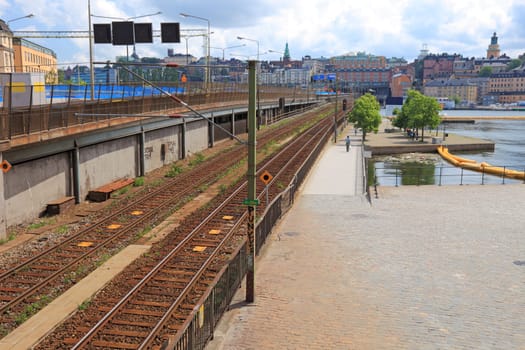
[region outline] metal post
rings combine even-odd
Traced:
[[[91,15],[91,11],[90,0],[88,0],[88,23],[89,29],[88,33],[89,39],[89,44],[90,66],[90,100],[94,100],[94,75],[93,54],[93,36],[92,32]]]
[[[250,303],[254,302],[255,296],[255,283],[254,278],[256,245],[255,226],[256,198],[256,130],[257,125],[256,118],[256,94],[257,90],[256,79],[256,71],[257,61],[252,60],[248,62],[249,75],[248,82],[249,87],[248,106],[248,168],[247,172],[248,190],[248,222],[247,226],[248,244],[249,249],[248,256],[248,261],[246,283],[246,302]]]
[[[81,202],[80,197],[80,190],[81,192],[80,185],[80,150],[78,146],[75,141],[75,148],[71,151],[72,157],[73,188],[73,192],[75,199],[75,204],[79,204]]]
[[[145,133],[143,129],[143,127],[141,127],[141,132],[139,135],[139,176],[145,176],[146,170],[145,161],[146,163],[145,150],[145,144],[146,142],[145,137]]]
[[[337,83],[337,79],[336,77],[335,84],[336,93],[335,98],[335,103],[334,122],[334,143],[338,142],[337,141],[337,118],[338,108],[337,104],[338,100]]]

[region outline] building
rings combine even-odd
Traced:
[[[0,73],[10,73],[14,72],[14,53],[12,40],[13,34],[4,20],[0,20]]]
[[[378,56],[367,54],[363,52],[356,53],[350,53],[343,55],[334,57],[330,59],[330,63],[334,69],[383,69],[387,67],[387,61],[385,56]]]
[[[453,76],[454,72],[454,63],[457,61],[462,59],[462,55],[456,54],[451,55],[444,53],[440,55],[431,54],[426,56],[423,60],[423,84],[425,84],[429,81],[434,79],[447,80]]]
[[[496,101],[497,103],[506,104],[516,103],[520,101],[525,101],[525,69],[523,66],[511,71],[492,74],[489,80],[489,89],[488,94],[493,96],[490,100]]]
[[[391,97],[406,97],[408,90],[412,88],[413,81],[411,75],[401,73],[397,73],[392,76],[390,87],[391,93]]]
[[[424,86],[424,94],[427,96],[439,98],[444,97],[451,99],[449,100],[459,99],[461,105],[473,105],[479,103],[479,88],[477,83],[468,79],[437,79],[428,82]]]
[[[496,32],[494,32],[492,37],[491,40],[491,44],[488,46],[486,58],[488,59],[501,57],[500,56],[500,47],[498,43],[498,38],[496,34]]]
[[[32,72],[45,73],[45,80],[47,84],[54,84],[58,83],[57,62],[57,57],[55,52],[47,48],[22,38],[13,37],[14,63],[15,72],[26,73]]]

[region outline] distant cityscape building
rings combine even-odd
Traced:
[[[494,100],[498,103],[516,103],[521,101],[525,101],[525,69],[523,67],[507,72],[492,74],[490,78],[488,95],[493,96],[492,100]]]
[[[387,67],[387,59],[383,56],[377,56],[369,54],[362,52],[356,53],[348,53],[344,55],[332,57],[329,62],[333,65],[334,69],[382,69]]]
[[[429,81],[435,79],[448,79],[452,77],[454,72],[454,66],[455,62],[462,59],[462,56],[458,54],[451,55],[446,53],[440,55],[430,54],[423,58],[423,83],[425,84]]]
[[[459,99],[461,105],[467,106],[477,104],[481,101],[479,93],[481,84],[485,84],[488,82],[488,78],[478,78],[474,79],[458,79],[438,80],[429,81],[424,87],[424,94],[428,96],[439,98],[444,97],[451,99]]]
[[[409,89],[411,89],[413,80],[411,76],[407,74],[401,73],[397,73],[392,76],[390,87],[392,97],[406,97]]]
[[[498,38],[497,36],[495,31],[491,39],[491,43],[488,48],[486,58],[490,59],[492,58],[496,58],[500,57],[500,47],[498,43]]]

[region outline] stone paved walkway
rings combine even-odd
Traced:
[[[427,186],[381,187],[376,198],[373,194],[371,204],[348,186],[355,171],[356,157],[360,147],[353,142],[352,151],[346,154],[342,141],[343,133],[339,142],[328,146],[303,188],[294,206],[269,237],[256,266],[256,299],[254,304],[243,304],[245,292],[241,289],[216,330],[214,339],[206,349],[457,349],[525,349],[525,214],[525,185]]]

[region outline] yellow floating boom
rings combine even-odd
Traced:
[[[474,160],[464,158],[460,157],[450,154],[447,147],[441,145],[437,147],[438,153],[447,161],[452,164],[456,166],[471,170],[485,173],[489,173],[494,175],[503,176],[510,178],[525,180],[525,171],[520,171],[493,166],[485,162],[480,163]]]

